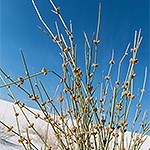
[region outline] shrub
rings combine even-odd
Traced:
[[[117,67],[118,72],[115,83],[111,76],[111,72],[115,62],[114,59],[114,51],[112,51],[112,56],[110,60],[107,74],[102,73],[102,79],[96,86],[94,83],[96,70],[99,67],[97,53],[100,42],[99,38],[100,24],[100,17],[101,3],[99,6],[98,17],[98,21],[96,35],[93,36],[92,41],[88,39],[86,32],[84,32],[85,42],[85,47],[84,51],[85,57],[85,71],[79,67],[77,60],[76,47],[74,41],[74,37],[72,29],[72,22],[70,22],[70,27],[67,26],[61,14],[60,9],[56,7],[52,0],[50,2],[54,8],[53,12],[59,17],[66,33],[63,35],[59,30],[58,24],[56,24],[57,35],[54,35],[43,19],[34,1],[32,0],[33,5],[39,18],[46,30],[46,32],[43,28],[39,27],[40,30],[51,38],[55,44],[59,45],[60,53],[63,61],[62,66],[63,77],[54,71],[43,67],[40,72],[30,75],[24,55],[21,49],[21,55],[26,73],[26,77],[19,76],[16,82],[1,69],[2,74],[1,78],[4,84],[0,88],[7,87],[10,93],[10,97],[14,100],[14,102],[19,108],[25,119],[28,124],[27,132],[26,136],[22,136],[18,119],[18,114],[14,108],[18,131],[7,125],[7,123],[0,121],[9,131],[15,133],[19,138],[19,143],[22,143],[25,149],[29,147],[37,150],[36,143],[33,144],[30,138],[30,132],[28,132],[28,128],[32,129],[39,137],[45,146],[45,149],[49,149],[54,148],[50,145],[49,138],[49,127],[50,125],[57,140],[59,149],[64,149],[68,150],[73,149],[79,149],[83,150],[88,149],[96,149],[105,150],[110,149],[123,150],[126,146],[126,134],[129,124],[128,119],[130,114],[130,110],[135,94],[133,89],[136,76],[134,69],[138,62],[137,55],[142,39],[141,34],[141,30],[135,31],[134,42],[133,46],[128,45]],[[145,86],[147,74],[147,67],[145,70],[145,75],[141,92],[136,109],[135,117],[131,126],[132,129],[128,146],[127,146],[129,150],[136,149],[140,149],[149,131],[149,123],[147,120],[147,112],[144,113],[140,127],[141,129],[139,135],[135,130],[135,125],[141,114],[141,108],[140,110],[143,95],[145,90]],[[63,88],[60,92],[59,96],[54,98],[50,97],[48,92],[42,81],[38,80],[39,75],[47,76],[50,72],[59,78]],[[36,103],[41,111],[42,115],[31,110],[18,100],[11,89],[12,84],[17,86],[22,92],[26,93],[30,100]],[[25,109],[35,116],[35,118],[43,121],[48,124],[48,128],[46,129],[46,135],[42,134],[39,129],[35,128],[35,124],[29,118],[25,112]],[[130,48],[132,55],[128,64],[127,74],[124,77],[121,72],[122,64],[128,55]],[[24,83],[28,81],[32,92],[31,94],[24,87]],[[4,76],[12,83],[7,83],[2,76]],[[96,93],[98,88],[100,88],[99,99]],[[55,104],[55,100],[59,101],[60,107]],[[31,79],[33,78],[37,79],[34,81]]]

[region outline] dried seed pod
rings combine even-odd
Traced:
[[[61,78],[60,81],[61,83],[66,82],[66,78]]]
[[[99,67],[97,66],[99,65],[94,63],[91,65],[95,68]]]
[[[20,76],[19,78],[18,76],[18,80],[22,85],[24,82],[24,78]]]
[[[33,85],[37,87],[39,85],[36,83]]]
[[[129,99],[131,95],[130,91],[129,90],[128,93],[126,95]]]
[[[124,122],[122,121],[120,121],[120,125],[122,125],[123,127]]]
[[[131,64],[137,64],[138,62],[138,60],[133,58],[131,58],[130,61]]]
[[[33,96],[33,94],[29,94],[29,98],[32,98]]]
[[[54,134],[58,139],[60,135],[60,134],[58,130],[56,130]]]
[[[47,75],[47,69],[46,68],[42,68],[42,73],[45,75]]]
[[[58,40],[58,36],[56,35],[53,39],[54,43],[55,42]]]
[[[16,86],[17,88],[20,87],[20,84],[17,84]],[[6,87],[9,88],[10,88],[10,86]]]
[[[98,125],[97,124],[93,124],[93,128],[96,129],[98,129]]]
[[[69,30],[68,29],[65,30],[67,34],[68,35],[70,36],[71,34]]]
[[[107,80],[110,80],[110,76],[105,76],[106,81]]]
[[[52,126],[53,125],[56,125],[56,121],[51,121]]]
[[[93,43],[97,45],[98,44],[100,43],[100,40],[93,40]]]
[[[117,104],[116,107],[118,110],[122,110],[122,104]]]
[[[128,94],[128,91],[123,91],[122,94],[124,96]]]
[[[66,46],[64,49],[64,52],[69,52],[70,51],[70,47]]]
[[[45,112],[46,110],[46,108],[44,107],[42,107],[42,111]]]
[[[19,113],[16,112],[15,115],[16,117],[19,116]]]
[[[26,139],[24,137],[20,137],[20,139],[18,139],[19,144],[20,143],[24,143],[22,142]]]
[[[124,126],[128,126],[128,124],[125,120],[124,125]]]
[[[48,103],[52,103],[53,101],[53,99],[51,98],[47,100]]]
[[[26,76],[29,76],[29,73],[27,71],[25,72]]]
[[[8,127],[7,132],[8,132],[12,131],[14,127],[13,126],[9,126],[11,127]]]
[[[135,107],[140,108],[141,106],[141,104],[139,103],[135,105],[137,106]]]
[[[106,122],[106,119],[102,119],[101,122],[104,123]]]
[[[8,75],[7,74],[6,79],[10,79],[10,76]]]
[[[8,90],[10,87],[10,85],[7,85]]]
[[[91,92],[93,90],[93,86],[87,86],[88,91]]]
[[[114,82],[117,84],[115,85],[120,85],[120,82],[118,81]]]
[[[31,128],[34,126],[34,123],[31,123],[31,125],[30,123],[28,127]]]
[[[102,114],[104,112],[104,108],[101,108],[100,111]]]
[[[38,100],[39,98],[39,96],[37,95],[35,95],[35,99]]]
[[[29,138],[28,140],[27,138],[26,144],[31,144],[31,138]]]
[[[58,101],[63,102],[64,98],[62,97],[58,97],[57,100],[60,100]]]
[[[46,103],[44,100],[42,103],[42,105],[43,107]]]
[[[119,135],[116,131],[116,133],[112,133],[112,136],[117,137],[119,137]]]
[[[25,103],[20,103],[19,107],[22,108],[25,106]]]
[[[128,98],[133,99],[134,99],[134,97],[136,96],[132,95]]]
[[[14,103],[15,105],[20,103],[20,100],[16,100]]]
[[[72,40],[74,40],[74,36],[71,35],[70,38]]]
[[[71,92],[73,91],[73,88],[68,88],[68,91]]]
[[[99,101],[102,103],[103,101],[104,103],[104,99],[102,97]]]
[[[64,41],[60,40],[59,39],[58,44],[60,44]]]
[[[93,96],[89,96],[91,97],[87,97],[85,100],[85,103],[89,103],[93,98]]]
[[[68,89],[63,89],[63,93],[64,91],[65,93],[68,92]]]
[[[122,88],[126,90],[127,88],[127,86],[123,85],[122,84]]]
[[[96,112],[97,112],[97,108],[93,108],[93,111]]]
[[[76,94],[73,94],[69,97],[71,97],[71,99],[75,100],[76,98]]]
[[[32,97],[31,100],[34,101],[38,100],[40,98],[38,97],[40,96],[36,95]]]
[[[124,83],[125,85],[129,85],[132,84],[128,81],[125,81]]]
[[[120,121],[120,125],[124,126],[124,127],[128,125],[129,124],[125,121]]]
[[[36,119],[40,117],[40,114],[38,112],[35,116]]]
[[[94,76],[94,73],[90,73],[89,76],[90,78]]]
[[[72,132],[76,132],[77,129],[78,128],[74,126],[71,130]]]
[[[68,62],[66,62],[62,64],[62,67],[67,67],[68,66]]]
[[[132,77],[133,78],[137,75],[135,73],[131,75]]]
[[[72,110],[70,109],[66,112],[71,113],[72,113]]]
[[[75,73],[78,73],[80,70],[80,68],[75,67],[75,69],[74,67],[72,71]]]
[[[146,91],[143,89],[140,91],[143,93]]]
[[[136,46],[135,48],[131,49],[131,52],[136,52],[137,50]]]
[[[110,60],[109,64],[115,64],[115,61],[114,60]]]

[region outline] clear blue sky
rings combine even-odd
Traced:
[[[43,34],[37,27],[38,25],[44,28],[41,23],[32,5],[31,0],[2,0],[0,3],[0,30],[0,66],[10,75],[16,80],[19,75],[24,76],[24,71],[19,50],[22,48],[26,58],[31,73],[34,73],[33,68],[37,71],[41,71],[42,66],[48,69],[54,70],[59,73],[61,73],[61,58],[59,54],[60,51],[57,45],[52,42],[50,38]],[[149,42],[150,44],[149,33],[149,0],[106,0],[101,0],[102,5],[101,18],[101,28],[100,37],[101,43],[98,55],[98,62],[100,65],[100,69],[96,76],[98,82],[102,70],[107,70],[109,61],[111,56],[111,50],[114,49],[115,53],[116,66],[120,58],[123,54],[129,41],[133,45],[134,30],[142,29],[142,36],[144,37],[138,54],[139,63],[136,67],[137,75],[135,92],[142,87],[142,83],[143,79],[145,66],[148,66],[150,71],[149,61],[150,51]],[[55,0],[55,4],[60,7],[63,16],[69,26],[69,20],[72,20],[75,39],[77,45],[79,66],[84,67],[83,63],[84,59],[83,55],[84,41],[83,31],[87,32],[88,37],[91,37],[92,33],[96,31],[98,6],[100,0],[64,0],[66,1]],[[52,8],[48,0],[35,0],[44,19],[53,32],[56,33],[54,21],[60,22],[57,16],[51,12]],[[143,109],[149,109],[150,99],[149,73],[146,88],[146,92],[143,99]],[[54,92],[58,80],[55,77],[51,76],[45,82],[50,92]],[[2,89],[0,93],[0,98],[9,100],[9,98]],[[18,92],[17,92],[18,97],[25,96]],[[126,67],[127,62],[125,62],[123,67]],[[124,69],[122,73],[126,73]],[[116,74],[115,69],[113,74]],[[29,102],[26,103],[31,106]]]

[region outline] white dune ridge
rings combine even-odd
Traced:
[[[7,132],[7,128],[5,127],[0,124],[0,149],[7,150],[22,150],[24,149],[22,145],[18,143],[18,141],[19,137],[11,132]],[[13,108],[14,104],[10,102],[2,100],[0,100],[0,121],[4,122],[5,123],[9,126],[14,126],[13,130],[17,131],[17,128],[16,119],[14,115],[14,110]],[[28,117],[30,121],[34,122],[34,126],[38,131],[41,136],[42,136],[46,135],[46,131],[47,125],[48,124],[43,121],[38,119],[35,119],[34,115],[31,114],[31,113],[24,109],[24,110]],[[27,136],[26,129],[28,126],[28,124],[25,119],[19,108],[15,105],[15,108],[18,113],[19,111],[19,125],[21,130],[22,136]],[[48,133],[49,133],[47,141],[51,142],[49,143],[52,147],[52,150],[59,150],[58,144],[53,132],[52,128],[49,125],[49,129]],[[41,142],[40,138],[31,130],[30,129],[29,132],[30,137],[32,140],[33,144],[35,144],[38,149],[44,149],[44,144]],[[143,145],[142,144],[141,150],[150,150],[150,136],[148,136],[146,140]],[[125,135],[125,145],[128,145],[130,140],[131,134],[130,132],[126,132]],[[38,110],[31,108],[30,108],[33,112],[38,113],[42,116],[42,112]]]

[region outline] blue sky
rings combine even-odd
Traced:
[[[18,76],[24,76],[24,69],[19,50],[22,49],[25,55],[29,69],[33,74],[33,67],[36,72],[41,71],[41,68],[45,67],[48,69],[54,70],[61,74],[61,58],[59,54],[60,51],[57,45],[52,42],[51,39],[40,31],[37,26],[44,28],[39,19],[32,5],[31,0],[26,1],[22,0],[14,0],[12,1],[4,0],[0,2],[1,7],[0,18],[0,65],[2,69],[16,80]],[[115,55],[116,67],[119,59],[123,54],[129,41],[133,45],[134,30],[142,29],[142,36],[144,37],[138,53],[138,59],[140,63],[136,67],[137,75],[135,90],[136,91],[141,88],[144,74],[144,70],[147,65],[150,71],[150,58],[149,60],[150,53],[150,49],[149,45],[150,41],[149,36],[149,0],[127,0],[123,1],[117,0],[101,0],[102,5],[101,18],[101,26],[100,37],[101,43],[98,55],[98,61],[100,68],[96,76],[97,81],[99,81],[100,75],[102,70],[108,70],[108,63],[110,59],[112,49],[115,49]],[[99,0],[67,0],[63,1],[59,0],[55,0],[55,4],[60,7],[61,12],[68,26],[71,19],[73,23],[73,30],[77,46],[79,66],[84,67],[84,58],[83,54],[84,50],[84,40],[83,31],[86,31],[89,38],[91,38],[93,32],[96,32],[97,22],[97,16]],[[54,21],[58,21],[58,25],[60,22],[57,16],[51,12],[52,8],[48,0],[36,0],[36,3],[44,19],[53,32],[56,34]],[[149,74],[146,87],[146,92],[143,98],[143,109],[149,109],[150,97]],[[55,88],[57,85],[58,79],[52,75],[48,78],[49,84],[44,80],[50,92],[54,93]],[[10,100],[5,90],[1,90],[0,94],[0,98]],[[17,92],[17,97],[23,97],[22,93]],[[123,67],[127,66],[128,61],[126,61]],[[32,103],[27,102],[28,106],[32,106]],[[113,75],[117,74],[115,68],[113,74]],[[126,71],[123,68],[122,74]],[[62,30],[62,26],[60,24],[60,29]]]

